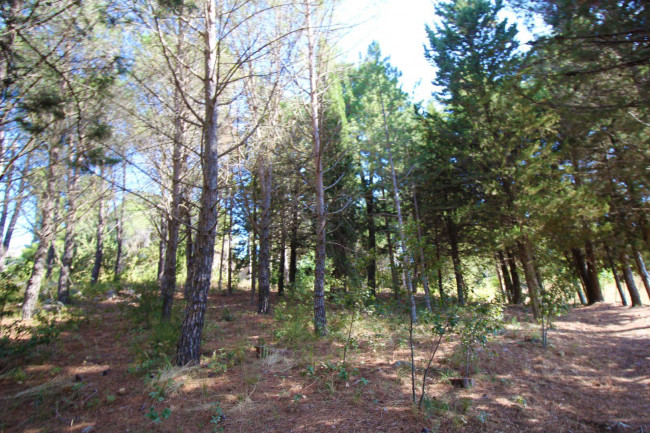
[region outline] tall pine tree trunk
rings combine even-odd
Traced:
[[[607,262],[613,274],[615,284],[621,298],[622,304],[627,307],[629,303],[625,294],[622,287],[621,283],[614,261],[612,251],[606,244],[605,247]]]
[[[361,168],[361,181],[364,187],[364,197],[366,205],[366,222],[368,234],[367,248],[368,256],[368,262],[366,267],[367,277],[367,283],[372,295],[376,297],[376,271],[377,267],[376,256],[376,232],[374,212],[373,179],[372,171],[369,175],[369,179],[366,180]]]
[[[257,247],[256,238],[254,230],[253,230],[250,235],[249,247],[251,275],[251,295],[250,304],[255,306],[255,300],[258,277],[257,252]]]
[[[66,228],[65,232],[63,253],[61,259],[61,266],[57,290],[58,294],[58,300],[66,305],[70,299],[69,293],[70,285],[71,266],[73,261],[77,221],[76,217],[77,207],[76,201],[77,197],[77,190],[78,174],[77,169],[73,166],[68,180],[67,201],[66,206],[67,210],[66,219]]]
[[[37,233],[38,240],[38,244],[34,258],[34,262],[31,275],[27,283],[22,310],[22,319],[29,319],[33,316],[40,292],[42,280],[45,273],[45,268],[48,249],[55,236],[55,229],[53,216],[56,192],[56,175],[55,171],[58,164],[59,149],[54,145],[49,143],[49,154],[46,181],[46,185],[39,204],[41,217],[41,222],[40,227]]]
[[[529,243],[527,239],[523,239],[519,244],[520,260],[521,260],[524,273],[528,287],[529,295],[531,299],[531,306],[535,320],[540,318],[539,299],[540,288],[532,254]]]
[[[160,235],[158,250],[157,281],[161,284],[164,271],[165,254],[165,250],[167,242],[167,219],[164,214],[161,214],[160,219],[159,235]]]
[[[458,303],[460,305],[465,305],[466,289],[462,272],[462,266],[458,246],[458,230],[456,224],[448,214],[445,218],[446,220],[447,230],[451,248],[451,253],[457,289]]]
[[[649,299],[650,297],[650,279],[643,258],[641,254],[638,250],[634,250],[633,252],[637,269],[640,276],[643,284],[648,294]]]
[[[441,301],[445,299],[444,289],[443,285],[442,268],[442,259],[438,228],[439,225],[437,213],[434,217],[434,239],[436,246],[436,250],[437,278],[439,293]]]
[[[272,179],[272,169],[271,162],[266,158],[261,158],[259,162],[258,173],[260,181],[261,199],[260,219],[258,225],[260,239],[259,254],[259,263],[258,314],[270,314],[270,287],[271,265],[270,267],[271,245],[270,227],[271,221]]]
[[[508,268],[504,255],[502,251],[498,251],[497,255],[501,269],[504,282],[506,290],[507,297],[510,304],[514,303],[513,299],[514,295],[514,289],[511,277]]]
[[[311,0],[305,0],[307,37],[308,41],[308,56],[310,108],[312,151],[314,167],[315,208],[316,214],[315,264],[314,293],[314,324],[316,334],[323,336],[327,334],[327,322],[324,299],[326,256],[326,240],[327,218],[325,203],[325,190],[323,180],[323,160],[324,150],[321,142],[319,88],[317,69],[317,50],[313,26],[311,20]]]
[[[298,228],[299,224],[298,217],[298,208],[296,203],[292,203],[292,215],[291,230],[289,246],[290,251],[289,254],[289,290],[294,290],[296,282],[297,264],[298,235]],[[298,200],[297,199],[294,195],[294,200]]]
[[[204,6],[205,29],[204,33],[205,43],[205,69],[204,86],[205,118],[203,124],[203,147],[201,156],[202,180],[202,187],[199,216],[193,258],[192,282],[178,344],[176,361],[178,365],[198,364],[200,359],[200,348],[207,304],[208,293],[210,288],[218,217],[218,144],[217,76],[217,7],[216,0],[207,0]]]
[[[586,256],[587,274],[589,282],[587,293],[586,293],[589,305],[599,302],[603,302],[604,300],[601,287],[599,280],[599,272],[593,244],[591,241],[587,241],[585,245]]]
[[[285,286],[285,276],[286,268],[285,264],[286,258],[286,231],[284,225],[284,218],[282,221],[280,244],[279,258],[278,263],[278,295],[283,297]]]
[[[126,160],[124,160],[122,164],[122,190],[121,201],[119,205],[119,212],[117,218],[118,218],[116,226],[116,256],[114,268],[114,279],[118,281],[124,270],[123,248],[124,236],[124,224],[126,200]]]
[[[406,237],[401,207],[401,203],[392,153],[392,145],[388,128],[387,116],[383,101],[383,96],[380,94],[382,109],[384,131],[386,142],[385,142],[390,168],[390,174],[392,182],[394,200],[395,204],[398,221],[399,243],[399,249],[402,254],[403,266],[403,272],[404,286],[407,292],[409,298],[410,314],[410,322],[412,327],[413,323],[417,322],[417,317],[414,293],[411,276],[410,264],[412,260],[410,253],[407,249]]]
[[[172,154],[172,175],[171,192],[172,198],[169,216],[167,220],[167,235],[163,268],[161,283],[162,307],[161,316],[163,320],[169,320],[171,316],[174,294],[176,290],[176,272],[179,232],[181,219],[181,203],[182,199],[181,192],[182,159],[183,131],[182,120],[180,117],[180,107],[182,103],[180,100],[179,90],[175,90],[175,127],[174,142]]]
[[[419,213],[417,195],[415,185],[413,188],[413,200],[414,206],[415,222],[417,226],[417,239],[419,247],[420,263],[420,267],[421,277],[425,293],[425,304],[428,311],[432,311],[430,300],[430,293],[429,284],[426,267],[425,263],[426,263],[422,238],[421,225]]]
[[[15,200],[14,206],[11,218],[7,227],[3,241],[0,247],[0,273],[5,269],[5,261],[10,245],[17,222],[20,215],[25,195],[24,193],[26,186],[26,176],[29,169],[29,163],[31,156],[29,153],[21,171],[21,177]]]
[[[94,262],[91,274],[91,284],[94,284],[98,282],[99,277],[103,260],[104,238],[104,233],[106,224],[104,196],[103,198],[103,191],[99,197],[97,223],[96,240]],[[103,179],[104,172],[103,167],[100,171],[100,177]],[[101,190],[101,183],[100,188]]]
[[[192,218],[190,204],[186,195],[184,199],[185,200],[184,211],[185,236],[186,274],[186,278],[184,286],[184,298],[189,300],[189,292],[192,286],[193,262],[194,246],[193,237]]]
[[[635,283],[633,274],[629,264],[629,259],[625,253],[620,253],[619,257],[623,271],[623,274],[625,282],[631,297],[632,305],[634,307],[643,305],[641,298]]]
[[[233,219],[234,197],[232,194],[230,200],[230,205],[228,219],[228,254],[227,267],[228,271],[227,280],[227,294],[231,296],[233,292],[232,279],[232,262],[233,258],[232,249],[232,241]]]

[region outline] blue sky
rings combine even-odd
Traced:
[[[426,39],[425,25],[432,27],[436,24],[435,7],[436,0],[342,0],[337,13],[337,22],[354,25],[338,42],[341,49],[345,52],[346,60],[350,62],[356,62],[364,55],[370,43],[375,39],[379,44],[384,56],[389,56],[391,64],[402,72],[402,89],[413,96],[414,102],[431,100],[434,87],[431,83],[435,78],[435,68],[424,59],[424,46]],[[517,23],[519,32],[518,38],[521,44],[521,49],[527,49],[525,44],[534,37],[511,10],[502,10],[501,17]],[[543,28],[540,22],[535,22],[535,32],[541,32]]]

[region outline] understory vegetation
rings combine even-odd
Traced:
[[[646,431],[642,402],[648,397],[647,330],[650,278],[645,264],[650,252],[650,13],[644,1],[448,0],[437,2],[423,34],[422,56],[436,71],[420,78],[436,86],[428,101],[417,101],[403,89],[402,74],[374,41],[356,62],[347,62],[339,42],[354,23],[340,22],[345,2],[322,0],[87,0],[12,0],[0,4],[0,407],[0,431],[421,431]]]

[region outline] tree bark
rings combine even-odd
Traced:
[[[504,255],[502,251],[498,251],[497,255],[499,263],[500,264],[507,295],[508,302],[513,305],[514,289],[512,281]]]
[[[68,180],[67,201],[66,206],[67,210],[66,221],[66,226],[64,242],[64,248],[61,260],[61,266],[57,290],[58,294],[58,300],[65,304],[69,303],[70,297],[69,293],[70,285],[71,266],[73,261],[76,232],[76,225],[77,221],[76,217],[77,207],[76,201],[78,192],[77,193],[78,174],[77,169],[73,167],[70,173],[70,177]]]
[[[587,274],[589,283],[587,293],[586,293],[589,305],[591,305],[597,302],[603,302],[604,300],[598,274],[599,274],[593,243],[591,241],[587,241],[585,246],[586,256]]]
[[[531,306],[535,320],[540,318],[539,299],[540,289],[535,269],[533,256],[527,239],[518,242],[519,246],[520,258],[528,287],[529,295],[531,299]]]
[[[393,244],[391,236],[391,230],[389,222],[388,216],[384,216],[384,221],[386,228],[387,244],[389,259],[391,275],[391,281],[393,294],[395,299],[397,300],[399,296],[399,289],[397,267],[395,259]]]
[[[234,197],[235,196],[231,195],[230,202],[230,206],[228,220],[228,256],[227,267],[228,271],[227,280],[227,294],[231,296],[233,292],[232,279],[232,261],[233,257],[232,250],[232,239],[233,219]]]
[[[367,277],[367,283],[372,296],[376,296],[376,270],[377,266],[376,261],[376,229],[374,217],[373,177],[372,172],[369,175],[369,179],[366,180],[362,169],[360,170],[361,182],[364,187],[364,197],[366,205],[366,222],[368,233],[367,252],[368,250],[368,263],[366,267]]]
[[[222,290],[223,272],[223,268],[225,252],[226,239],[227,235],[226,230],[222,230],[221,237],[221,246],[220,250],[218,282],[217,284],[218,290]]]
[[[450,242],[452,259],[457,288],[458,304],[465,305],[466,289],[462,272],[462,266],[459,254],[458,243],[458,230],[456,225],[452,218],[448,215],[445,216],[448,234]]]
[[[218,218],[218,141],[217,78],[217,5],[215,0],[207,0],[204,6],[205,28],[204,34],[205,42],[205,70],[204,85],[205,117],[203,125],[202,173],[203,175],[200,208],[195,244],[194,263],[192,275],[192,284],[178,343],[176,364],[181,365],[198,364],[200,360],[200,347],[208,295],[210,287]]]
[[[94,263],[91,275],[91,284],[96,284],[98,281],[101,269],[103,259],[104,237],[104,233],[106,223],[103,192],[98,200],[98,217],[97,222],[96,243]],[[99,171],[101,172],[100,177],[103,178],[103,168]]]
[[[316,334],[322,336],[327,335],[327,322],[324,299],[326,256],[326,235],[327,217],[325,203],[325,191],[323,181],[323,158],[324,150],[321,144],[319,88],[317,72],[317,59],[315,35],[311,20],[311,0],[305,0],[307,40],[308,44],[308,54],[310,110],[312,150],[313,154],[316,222],[315,261],[314,296],[314,324]]]
[[[255,300],[257,284],[258,277],[257,252],[257,247],[256,238],[254,230],[253,230],[250,235],[249,251],[250,257],[251,279],[251,297],[250,304],[255,306]]]
[[[278,267],[278,296],[283,296],[285,287],[285,276],[286,268],[285,264],[286,258],[286,233],[284,225],[284,221],[282,221],[279,256]]]
[[[41,198],[41,225],[37,234],[38,240],[38,244],[34,258],[34,263],[30,277],[27,283],[22,310],[22,319],[29,319],[33,316],[38,299],[41,287],[41,283],[45,272],[45,263],[48,249],[54,238],[55,232],[54,221],[53,217],[56,192],[56,179],[55,168],[58,162],[59,149],[50,143],[47,171],[46,186]]]
[[[430,292],[429,283],[427,275],[425,262],[424,248],[422,244],[422,237],[420,220],[416,190],[415,185],[413,188],[413,197],[415,220],[417,227],[417,239],[419,247],[421,280],[422,279],[425,295],[425,304],[428,311],[432,311],[430,299]]]
[[[638,250],[634,250],[633,252],[638,272],[641,278],[643,284],[648,294],[649,299],[650,297],[650,279],[643,258],[641,254]]]
[[[394,165],[392,153],[392,145],[388,128],[387,115],[385,109],[382,95],[380,95],[382,110],[384,131],[386,142],[385,142],[390,168],[394,199],[398,221],[398,229],[400,237],[399,248],[401,250],[403,262],[403,273],[404,285],[409,298],[410,312],[410,323],[412,328],[413,323],[417,322],[417,316],[415,300],[410,270],[410,265],[413,261],[411,256],[407,248],[406,238],[401,208],[401,203],[399,195],[399,190],[397,184],[397,178]]]
[[[157,281],[161,284],[164,271],[165,254],[165,250],[167,241],[167,220],[164,214],[160,214],[160,219],[159,236],[160,234],[158,253]]]
[[[184,298],[189,300],[189,291],[192,286],[192,282],[193,266],[194,262],[193,258],[194,250],[194,246],[192,232],[192,218],[190,204],[185,196],[184,217],[185,228],[186,234],[185,238],[186,260],[186,278],[184,286]]]
[[[3,241],[0,247],[0,273],[4,270],[6,265],[5,261],[17,222],[20,215],[25,194],[24,195],[26,181],[26,177],[28,169],[31,155],[28,155],[21,171],[21,179],[19,185],[11,218],[7,227]]]
[[[642,306],[642,301],[634,280],[634,277],[631,269],[629,265],[629,259],[625,253],[620,253],[619,257],[623,271],[624,279],[630,295],[633,307]]]
[[[260,239],[258,273],[259,271],[258,306],[258,314],[269,314],[271,309],[270,306],[270,278],[271,274],[270,263],[271,239],[270,235],[272,188],[272,166],[270,161],[266,158],[260,158],[258,172],[260,181],[261,199],[260,220],[259,218],[258,227]]]
[[[622,303],[625,307],[629,305],[627,298],[623,290],[619,276],[613,259],[613,255],[611,250],[606,244],[605,247],[606,255],[608,264],[613,274],[613,275],[617,289],[621,298]]]
[[[295,202],[292,205],[292,215],[291,232],[289,246],[290,251],[289,254],[289,289],[293,291],[296,283],[297,263],[298,235],[298,228],[299,224],[298,217],[298,208]],[[297,201],[296,194],[292,200]]]
[[[116,227],[116,256],[114,268],[114,280],[119,280],[120,276],[124,270],[123,250],[124,232],[125,204],[126,196],[125,192],[126,188],[126,160],[124,160],[122,164],[122,193],[121,197],[122,199],[119,206],[119,212]]]

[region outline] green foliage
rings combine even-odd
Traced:
[[[177,305],[172,311],[172,316],[168,322],[160,319],[162,304],[156,283],[145,282],[140,284],[131,284],[132,288],[136,294],[136,304],[128,307],[128,315],[137,327],[132,332],[132,343],[131,350],[136,360],[128,370],[135,374],[144,374],[170,364],[171,358],[175,352],[180,330],[181,312]]]
[[[503,317],[500,305],[483,303],[472,306],[469,306],[463,311],[459,329],[461,349],[465,359],[465,376],[469,376],[469,367],[471,362],[476,356],[476,349],[485,347],[488,341],[489,335],[494,335],[503,328]]]
[[[221,407],[219,402],[216,402],[211,405],[211,416],[210,423],[212,426],[212,431],[216,433],[224,431],[223,423],[226,418],[225,413]]]
[[[171,409],[167,408],[163,409],[160,413],[156,411],[154,407],[150,407],[150,410],[145,415],[146,418],[157,424],[161,423],[162,421],[167,419],[170,417],[171,413]]]

